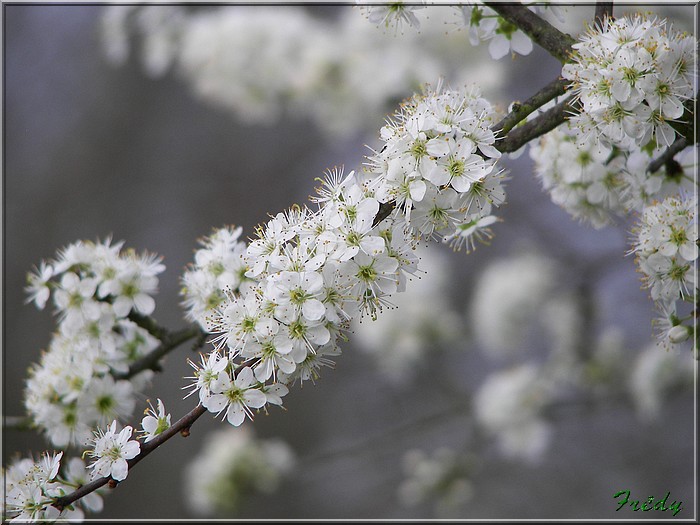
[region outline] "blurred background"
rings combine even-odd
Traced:
[[[254,489],[237,496],[235,507],[192,501],[193,485],[205,485],[206,469],[190,467],[211,445],[209,438],[229,426],[205,413],[187,439],[173,439],[137,467],[122,486],[106,495],[102,519],[226,517],[247,518],[668,518],[668,514],[616,512],[615,492],[630,489],[632,499],[669,496],[684,502],[679,518],[691,518],[695,507],[693,361],[689,352],[671,353],[653,344],[653,306],[627,253],[632,223],[623,221],[599,230],[573,220],[542,191],[527,153],[503,162],[511,174],[492,243],[466,255],[438,245],[423,248],[427,273],[383,321],[362,320],[354,329],[334,370],[325,369],[319,381],[292,388],[283,407],[244,424],[260,441],[282,439],[295,459],[269,493]],[[184,326],[179,280],[201,237],[224,225],[241,225],[247,237],[269,215],[305,201],[324,170],[337,165],[359,169],[387,114],[422,82],[436,83],[439,73],[456,85],[478,81],[488,99],[504,111],[513,100],[524,100],[560,73],[558,62],[536,48],[530,55],[490,60],[486,43],[473,48],[452,7],[432,7],[420,29],[375,27],[357,7],[259,6],[246,24],[231,13],[236,7],[151,6],[148,12],[109,13],[100,5],[5,5],[5,94],[3,411],[5,416],[22,416],[25,373],[48,344],[55,325],[51,313],[25,305],[25,273],[71,242],[112,237],[129,247],[161,254],[168,269],[161,275],[155,319],[170,330]],[[136,407],[160,396],[175,419],[192,409],[193,399],[182,399],[194,352],[187,343],[172,353]],[[323,60],[321,49],[333,55],[324,77],[289,67],[288,47],[274,37],[286,34],[301,50],[305,39],[320,39],[305,50],[307,63]],[[36,433],[3,428],[3,462],[48,448]],[[640,6],[672,18],[677,29],[693,30],[694,6]],[[592,16],[593,5],[562,9],[562,28],[576,34]],[[648,351],[672,359],[665,377],[639,359]],[[507,396],[519,390],[541,400],[524,407]],[[494,413],[511,409],[516,424],[504,430]],[[314,30],[292,33],[312,19]],[[546,389],[532,379],[548,377]]]

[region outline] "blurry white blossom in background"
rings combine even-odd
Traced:
[[[534,462],[540,460],[547,447],[551,438],[552,427],[541,416],[542,409],[550,400],[554,386],[547,376],[536,365],[522,365],[517,367],[496,372],[488,376],[475,395],[474,402],[475,417],[487,432],[496,438],[500,449],[507,457],[519,458]]]
[[[429,503],[433,508],[437,516],[441,518],[446,518],[459,516],[464,507],[472,498],[474,494],[470,473],[472,467],[468,458],[456,451],[446,447],[440,447],[429,453],[416,449],[409,450],[403,455],[402,462],[403,469],[406,477],[400,484],[397,489],[400,502],[407,507],[413,507],[422,503]]]
[[[153,77],[163,76],[171,68],[202,99],[231,113],[243,121],[272,125],[284,115],[299,115],[310,119],[327,132],[342,136],[379,127],[385,114],[427,80],[443,76],[452,86],[479,81],[481,88],[495,94],[503,83],[504,67],[471,49],[465,31],[456,31],[459,14],[450,6],[431,10],[431,15],[420,23],[420,33],[407,31],[399,37],[380,31],[352,9],[336,10],[333,16],[319,17],[300,9],[280,7],[273,10],[262,6],[221,6],[214,9],[187,9],[182,6],[110,6],[104,10],[102,37],[106,55],[114,64],[124,64],[136,35],[142,40],[137,51],[146,72]],[[467,55],[471,58],[470,68],[461,67]]]
[[[513,357],[534,324],[546,321],[542,316],[542,308],[547,302],[555,297],[555,284],[559,277],[556,263],[553,259],[537,253],[533,249],[491,262],[481,272],[471,298],[469,309],[470,323],[476,339],[487,354],[496,357]]]
[[[248,427],[235,428],[227,425],[223,429],[215,431],[208,435],[201,450],[187,465],[183,489],[185,497],[191,509],[197,514],[206,516],[238,512],[248,498],[257,493],[270,494],[276,490],[284,478],[292,472],[296,462],[296,457],[289,445],[280,439],[261,439],[256,437],[253,430]]]

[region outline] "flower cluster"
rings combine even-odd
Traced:
[[[439,84],[435,91],[428,89],[424,95],[416,95],[402,104],[402,108],[381,130],[383,147],[368,158],[371,173],[384,174],[374,192],[379,203],[391,202],[404,213],[416,234],[421,236],[439,238],[456,248],[466,245],[468,250],[473,249],[475,240],[490,238],[488,226],[497,221],[496,216],[490,215],[493,206],[498,206],[506,200],[502,183],[505,176],[494,167],[501,153],[494,147],[495,137],[491,129],[496,114],[489,103],[476,88],[462,91],[442,90]]]
[[[43,429],[53,444],[60,448],[82,442],[91,435],[91,428],[117,417],[128,417],[134,409],[134,394],[150,380],[151,371],[144,371],[127,380],[114,378],[120,374],[126,376],[131,364],[157,347],[159,340],[137,324],[137,320],[152,313],[156,305],[152,295],[157,291],[158,274],[165,270],[159,259],[149,254],[138,256],[132,251],[121,252],[122,243],[113,244],[108,240],[102,243],[78,242],[65,248],[54,261],[43,262],[36,272],[29,275],[27,290],[31,300],[42,309],[52,294],[58,317],[58,328],[40,362],[32,368],[25,392],[25,404],[34,424]]]
[[[84,514],[83,509],[98,513],[102,507],[102,499],[98,493],[93,493],[60,511],[52,505],[56,499],[70,492],[82,484],[86,478],[86,470],[84,462],[78,458],[71,458],[63,470],[63,476],[59,476],[63,451],[56,454],[44,453],[38,462],[29,457],[16,460],[3,470],[4,483],[2,517],[12,522],[24,522],[66,520],[73,522],[82,521]]]
[[[421,35],[410,32],[398,39],[378,31],[351,7],[336,9],[334,18],[315,17],[312,11],[293,6],[277,10],[259,6],[218,6],[214,9],[187,10],[181,6],[110,6],[104,9],[102,35],[106,54],[117,63],[123,63],[133,42],[142,44],[141,57],[148,73],[158,77],[171,67],[200,99],[229,112],[245,122],[271,125],[282,115],[303,115],[324,131],[338,135],[373,129],[381,124],[381,116],[424,81],[443,75],[455,83],[480,81],[484,89],[497,89],[502,75],[502,67],[486,60],[472,63],[467,72],[462,66],[467,40],[466,35],[455,31],[445,35],[444,25],[453,11],[442,6],[432,6],[421,11],[430,13],[421,26]],[[368,15],[374,21],[402,19],[414,23],[413,6],[389,7],[367,5]]]
[[[455,450],[441,446],[430,456],[424,452],[416,449],[408,451],[403,458],[403,465],[407,478],[398,486],[398,492],[401,503],[406,506],[413,506],[426,501],[433,503],[436,513],[441,517],[455,517],[454,512],[460,509],[473,497],[473,487],[469,477],[471,467],[467,458],[458,454]]]
[[[494,135],[487,127],[492,118],[491,105],[474,90],[461,92],[440,89],[412,98],[382,131],[385,147],[370,158],[370,168],[344,176],[341,170],[331,170],[313,199],[319,210],[297,207],[273,217],[259,229],[241,259],[231,254],[238,250],[236,234],[215,231],[213,238],[227,237],[219,256],[244,263],[246,280],[223,281],[215,284],[225,296],[223,302],[204,315],[206,330],[214,334],[215,350],[196,364],[191,393],[198,392],[200,401],[209,411],[223,415],[235,427],[267,404],[281,404],[289,384],[318,377],[321,366],[333,364],[329,357],[341,354],[338,344],[352,319],[363,313],[374,317],[389,301],[389,296],[405,289],[408,277],[416,272],[418,260],[413,251],[418,236],[441,237],[458,249],[463,243],[473,249],[475,241],[491,234],[486,227],[496,221],[491,206],[503,203],[505,196],[494,164],[500,153],[494,148]],[[224,267],[205,250],[200,262],[186,272],[183,281],[190,284],[208,261],[214,260],[214,267]],[[203,312],[193,313],[202,301],[187,301],[193,319]],[[215,240],[204,240],[205,247],[216,245]],[[186,283],[185,297],[193,297]]]
[[[644,282],[662,315],[657,322],[659,339],[666,345],[674,345],[688,340],[693,334],[693,323],[692,314],[684,318],[678,310],[677,302],[692,301],[697,294],[696,265],[698,253],[697,196],[682,195],[668,198],[647,207],[643,212],[636,230],[635,244],[632,250],[636,255],[636,261],[643,276]]]
[[[213,432],[208,438],[201,452],[187,467],[185,494],[188,502],[192,509],[201,515],[210,515],[219,512],[237,512],[252,493],[262,493],[269,494],[275,491],[284,477],[290,473],[296,461],[294,453],[286,443],[278,439],[257,439],[252,431],[245,428],[235,429],[229,428]]]
[[[207,313],[222,304],[226,298],[223,290],[227,289],[236,293],[240,293],[240,286],[248,280],[245,275],[247,268],[243,258],[246,250],[246,243],[239,240],[242,230],[241,226],[236,228],[222,228],[214,231],[210,236],[199,241],[204,247],[195,252],[194,262],[184,274],[182,278],[184,303],[188,319],[197,322],[203,330],[207,330]]]
[[[542,183],[543,189],[549,192],[553,202],[563,208],[575,218],[589,221],[595,228],[601,228],[609,223],[613,214],[623,212],[619,189],[623,183],[621,170],[625,160],[619,156],[605,164],[612,150],[596,143],[577,144],[570,127],[566,124],[543,136],[538,143],[530,144],[530,156],[535,162],[535,173]]]
[[[644,15],[612,19],[606,17],[600,24],[590,28],[574,46],[573,62],[567,63],[562,70],[562,76],[571,81],[570,86],[580,102],[582,113],[572,119],[580,141],[585,142],[591,138],[626,150],[634,145],[642,146],[653,140],[656,144],[669,146],[675,140],[676,132],[671,124],[683,118],[685,101],[693,97],[696,71],[696,40],[692,36],[667,29],[667,21]]]
[[[673,162],[653,173],[647,171],[652,158],[663,154],[661,149],[641,149],[633,143],[627,151],[611,147],[600,142],[591,141],[583,143],[577,142],[575,125],[570,122],[558,127],[530,145],[530,155],[535,163],[535,172],[554,203],[560,206],[576,219],[589,222],[596,228],[601,228],[611,223],[616,216],[621,216],[633,211],[640,211],[654,199],[691,189],[694,183],[692,176],[695,166],[693,156],[694,148],[690,147],[678,154]]]

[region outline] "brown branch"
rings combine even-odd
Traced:
[[[569,116],[578,112],[578,103],[574,101],[574,97],[570,96],[549,110],[521,126],[513,130],[501,140],[496,142],[495,147],[503,153],[508,153],[516,151],[521,147],[531,140],[540,136],[552,130],[567,120]]]
[[[150,442],[141,444],[141,451],[137,456],[127,462],[130,469],[163,443],[175,435],[179,433],[186,437],[189,433],[190,426],[207,410],[202,405],[198,405],[169,428],[158,435]],[[93,492],[108,483],[112,486],[115,482],[110,476],[97,479],[80,487],[71,493],[56,499],[52,505],[60,511],[79,499]]]
[[[667,149],[664,153],[650,163],[646,171],[649,173],[654,173],[669,162],[673,160],[673,157],[687,146],[688,142],[685,137],[680,137],[670,146]]]
[[[561,62],[568,62],[570,55],[571,47],[576,42],[571,36],[560,31],[524,6],[519,4],[509,4],[494,2],[485,2],[485,4],[495,11],[503,18],[516,26],[540,46]]]
[[[378,211],[373,222],[373,227],[376,226],[383,220],[389,216],[395,207],[395,201],[390,201],[385,203],[381,203]]]
[[[514,103],[511,112],[492,128],[496,132],[502,135],[506,134],[529,115],[541,107],[548,102],[565,93],[568,81],[558,78],[548,84],[535,94],[522,103]]]
[[[157,324],[153,318],[149,316],[145,316],[134,312],[129,312],[128,319],[140,327],[144,329],[157,339],[162,340],[166,338],[168,334],[168,331]]]

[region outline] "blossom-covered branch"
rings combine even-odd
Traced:
[[[141,444],[139,454],[127,462],[130,469],[159,446],[174,436],[179,433],[185,437],[189,434],[189,430],[192,425],[206,410],[202,405],[198,405],[169,428],[160,433],[151,441]],[[79,499],[84,497],[110,482],[115,483],[111,477],[102,477],[85,484],[71,493],[56,499],[52,505],[60,511],[67,507]]]
[[[55,485],[60,455],[47,457],[40,486],[23,478],[12,486],[14,511],[41,518],[44,511],[73,511],[72,503],[108,484],[115,487],[135,464],[177,433],[187,436],[190,426],[207,410],[237,427],[270,405],[279,405],[296,381],[317,380],[323,367],[332,366],[353,321],[367,314],[374,319],[419,269],[415,248],[420,238],[431,238],[468,251],[492,238],[490,226],[500,220],[491,213],[506,200],[499,159],[541,136],[530,152],[544,186],[568,211],[601,227],[615,214],[644,210],[633,249],[651,296],[663,310],[662,339],[676,345],[692,338],[691,316],[676,304],[696,291],[692,270],[698,257],[696,201],[681,194],[653,204],[677,177],[674,155],[687,146],[691,123],[682,121],[691,104],[695,62],[691,39],[666,30],[665,22],[643,16],[611,20],[612,4],[599,3],[595,9],[599,22],[577,43],[523,6],[490,3],[493,12],[475,17],[477,29],[492,26],[489,38],[499,52],[517,51],[513,43],[519,28],[564,64],[561,79],[554,80],[495,124],[496,113],[478,89],[429,88],[405,101],[380,131],[382,147],[368,157],[364,167],[345,175],[342,169],[330,169],[309,206],[293,206],[259,226],[250,244],[240,240],[242,228],[224,227],[205,237],[181,280],[187,319],[200,325],[169,332],[151,318],[159,274],[164,268],[158,257],[121,251],[121,243],[78,243],[65,249],[56,260],[44,265],[29,278],[30,299],[42,309],[51,293],[59,315],[59,331],[27,384],[27,407],[34,421],[60,447],[81,443],[91,427],[115,418],[107,431],[94,431],[92,482],[69,485],[80,488],[69,494]],[[197,406],[172,426],[160,400],[143,422],[145,443],[131,440],[132,426],[117,433],[117,419],[127,418],[134,409],[134,395],[158,368],[160,359],[188,339],[203,343],[207,334],[213,334],[213,349],[196,364],[188,389],[199,398]],[[539,415],[557,384],[535,366],[525,365],[491,378],[474,401],[476,417],[506,448],[522,427],[512,414],[496,410],[501,400],[532,416],[527,429],[545,442],[550,430]],[[585,282],[578,288],[578,360],[591,358],[594,313],[590,286]],[[527,122],[522,121],[570,89],[571,95]],[[649,170],[635,170],[640,155]],[[521,407],[521,401],[536,398],[535,406]],[[41,485],[41,505],[31,499]],[[536,275],[545,274],[541,266],[534,267]],[[499,394],[510,389],[511,398]]]

